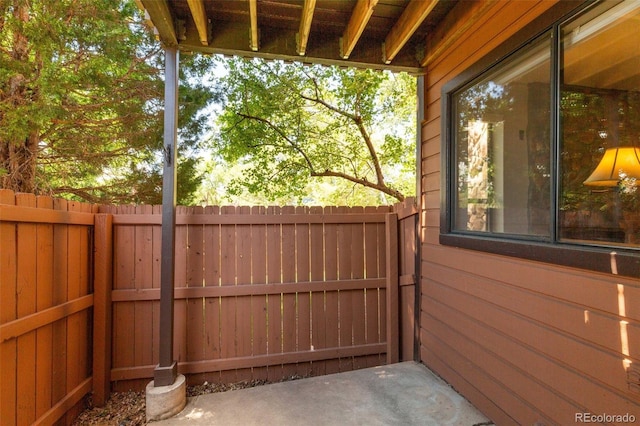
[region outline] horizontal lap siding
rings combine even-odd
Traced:
[[[280,380],[287,377],[315,375],[349,370],[384,363],[386,359],[385,311],[385,215],[390,208],[227,207],[177,208],[174,356],[191,383],[204,381],[233,382],[244,380]],[[117,390],[142,387],[152,376],[157,359],[158,332],[153,328],[157,321],[160,216],[155,208],[121,206],[103,209],[114,214],[113,366],[111,376]]]
[[[619,414],[631,413],[640,418],[640,389],[627,384],[629,361],[635,369],[640,363],[640,281],[629,279],[448,247],[439,245],[440,185],[446,174],[440,170],[441,134],[441,90],[445,83],[504,41],[550,6],[554,2],[497,2],[486,10],[445,53],[432,61],[427,70],[425,99],[427,109],[422,126],[422,229],[420,348],[422,361],[448,381],[498,424],[573,424],[576,412]],[[466,16],[457,26],[473,18]],[[449,31],[456,32],[455,24]]]

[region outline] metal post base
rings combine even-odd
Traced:
[[[174,361],[170,366],[166,367],[161,367],[159,364],[154,370],[154,387],[165,386],[170,386],[174,383],[177,376],[177,362]]]

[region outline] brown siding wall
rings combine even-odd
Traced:
[[[423,362],[440,375],[498,424],[574,424],[575,413],[612,414],[632,414],[640,420],[640,280],[589,272],[439,245],[440,185],[444,175],[441,171],[441,93],[443,85],[507,39],[553,5],[553,1],[501,1],[490,4],[462,2],[454,12],[455,23],[445,23],[439,31],[449,45],[429,61],[425,83],[425,118],[422,124],[422,150],[421,239],[422,243],[421,280],[420,357]],[[434,52],[438,46],[429,46]]]

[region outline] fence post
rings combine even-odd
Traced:
[[[390,364],[399,362],[399,298],[398,294],[399,280],[398,257],[398,217],[396,213],[387,213],[385,219],[386,253],[386,283],[387,287],[386,294],[386,302],[387,328],[386,332],[387,342],[387,364]]]
[[[109,214],[95,214],[94,265],[94,285],[93,346],[93,404],[99,407],[104,406],[110,395],[111,377],[110,379],[111,361],[112,311],[111,291],[112,287],[113,239],[113,216]]]

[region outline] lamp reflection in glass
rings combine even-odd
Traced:
[[[640,185],[640,148],[634,147],[618,147],[614,148],[609,148],[605,151],[604,155],[593,172],[583,183],[588,186],[603,187],[616,187],[623,180],[627,183],[632,182],[636,186]]]

